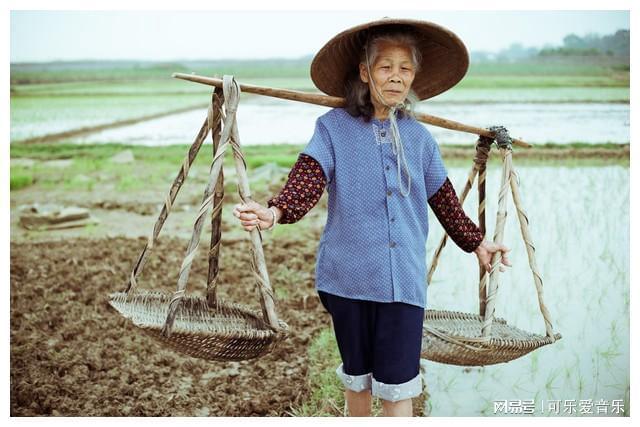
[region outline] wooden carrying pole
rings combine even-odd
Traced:
[[[246,84],[239,84],[241,91],[243,92],[302,102],[334,108],[344,106],[345,102],[344,98],[292,90],[258,86]],[[494,139],[495,135],[492,131],[427,114],[415,112],[416,119],[421,122],[444,128],[488,137]],[[222,88],[223,83],[222,79],[182,73],[173,73],[172,77],[217,87]],[[511,143],[521,147],[530,148],[532,145],[522,140],[513,138]]]

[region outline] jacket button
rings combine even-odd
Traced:
[[[395,220],[395,218],[393,217],[389,220],[392,222],[396,221]]]
[[[396,244],[395,242],[391,242],[390,245],[391,248],[393,248],[397,245]]]
[[[382,131],[381,134],[382,137],[385,137],[386,136],[386,132],[384,131]]]
[[[391,167],[387,165],[385,168],[387,170],[391,169],[389,168]]]
[[[392,195],[392,191],[390,190],[388,190],[387,193],[388,196],[391,196]]]

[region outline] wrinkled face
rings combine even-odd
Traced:
[[[379,99],[380,94],[387,105],[393,105],[404,102],[408,94],[416,74],[416,67],[412,60],[411,49],[404,45],[400,45],[381,41],[378,46],[378,53],[376,57],[370,65],[372,79],[369,79],[366,64],[360,64],[360,77],[362,81],[369,84],[371,95],[371,100],[377,112],[385,109],[384,105]],[[371,85],[371,80],[376,84],[377,92]]]

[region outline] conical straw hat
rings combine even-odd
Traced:
[[[417,42],[417,47],[422,55],[421,67],[416,76],[412,86],[419,99],[423,100],[439,94],[454,86],[463,78],[468,68],[469,60],[467,49],[459,37],[449,30],[441,26],[427,21],[406,19],[385,18],[356,26],[341,32],[326,43],[315,56],[312,62],[310,71],[312,80],[318,89],[330,96],[345,97],[345,84],[351,74],[357,72],[359,60],[367,37],[379,30],[390,29],[404,29],[413,34]]]

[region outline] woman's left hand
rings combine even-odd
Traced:
[[[512,266],[505,253],[511,250],[504,245],[486,241],[483,240],[481,243],[474,251],[478,259],[479,263],[483,266],[486,271],[491,271],[491,259],[494,253],[498,251],[502,251],[502,256],[501,263],[506,266]],[[500,266],[500,271],[504,271],[503,266]]]

